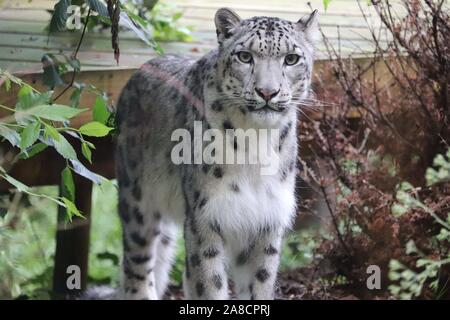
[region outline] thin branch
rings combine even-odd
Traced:
[[[89,20],[91,12],[91,9],[89,8],[84,26],[76,48],[73,54],[72,53],[72,58],[75,59],[77,58],[77,55],[81,46]],[[75,79],[77,71],[74,68],[70,83],[52,100],[55,101],[60,98],[63,94],[73,86]]]

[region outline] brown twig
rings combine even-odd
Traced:
[[[72,55],[72,59],[76,59],[83,40],[88,23],[91,12],[91,9],[89,8],[84,26],[76,48]],[[71,80],[69,84],[52,100],[55,101],[60,98],[63,94],[73,86],[75,79],[77,71],[74,69],[72,73]]]
[[[332,222],[336,232],[336,234],[342,246],[348,257],[352,257],[352,255],[343,238],[338,225],[337,218],[335,215],[328,197],[328,195],[326,191],[324,186],[322,184],[319,186],[325,201],[328,210],[331,217]]]

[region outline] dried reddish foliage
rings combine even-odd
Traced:
[[[391,207],[395,200],[395,186],[402,181],[408,181],[421,189],[419,197],[444,218],[449,211],[450,203],[450,184],[445,184],[430,188],[425,186],[425,170],[430,167],[435,156],[446,151],[450,144],[450,24],[449,13],[443,7],[444,1],[401,0],[407,14],[397,18],[388,1],[372,1],[372,6],[380,17],[386,32],[371,28],[375,53],[363,62],[353,59],[341,59],[337,51],[329,45],[328,52],[332,61],[328,64],[339,87],[330,89],[325,79],[315,90],[320,99],[333,108],[333,112],[324,112],[318,121],[303,121],[301,131],[301,139],[315,141],[315,160],[322,169],[321,174],[304,171],[303,176],[317,191],[325,195],[330,213],[330,227],[336,235],[335,239],[324,241],[318,251],[337,273],[345,276],[360,295],[364,296],[375,294],[364,290],[367,277],[366,269],[368,265],[375,264],[380,266],[383,273],[383,291],[374,293],[386,296],[388,263],[392,259],[397,259],[414,269],[413,258],[405,254],[405,245],[412,238],[421,250],[430,257],[438,257],[441,252],[430,244],[430,238],[440,230],[428,214],[420,210],[412,210],[399,218],[392,216]],[[443,270],[442,277],[449,276],[448,270]],[[328,191],[330,186],[336,187],[334,193]],[[425,291],[423,296],[433,296],[429,291]],[[355,119],[349,119],[349,114],[354,115]],[[355,226],[362,232],[354,232]]]

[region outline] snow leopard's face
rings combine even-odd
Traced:
[[[237,103],[241,109],[251,116],[261,121],[283,117],[289,110],[298,106],[299,102],[306,97],[309,89],[313,63],[313,43],[318,32],[316,11],[295,23],[276,18],[266,17],[257,17],[245,20],[241,20],[235,13],[228,9],[220,9],[217,13],[215,19],[219,44],[219,75],[221,82],[221,90],[224,98]]]

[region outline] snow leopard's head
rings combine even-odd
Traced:
[[[280,118],[290,110],[298,106],[299,102],[307,96],[310,84],[313,64],[314,44],[318,36],[318,15],[316,11],[302,18],[297,23],[271,17],[259,17],[243,20],[230,9],[223,8],[218,10],[215,16],[215,21],[219,45],[218,69],[222,93],[225,99],[237,102],[242,110],[259,120],[263,120]]]

